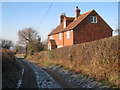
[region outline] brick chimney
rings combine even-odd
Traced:
[[[66,17],[66,13],[62,13],[60,16],[60,24],[64,21],[64,17]]]
[[[80,15],[80,8],[79,10],[77,5],[76,7],[75,14],[75,21]]]

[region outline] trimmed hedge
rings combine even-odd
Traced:
[[[120,46],[120,42],[117,41],[120,40],[120,35],[118,36],[116,36],[102,39],[90,42],[80,44],[76,44],[74,45],[61,48],[53,50],[47,51],[43,51],[39,53],[37,53],[33,56],[31,56],[35,59],[37,59],[45,61],[50,61],[54,64],[58,64],[62,65],[66,68],[73,70],[78,73],[82,73],[94,78],[100,81],[106,82],[113,85],[118,87],[120,84],[118,83],[120,79],[120,74],[117,73],[119,72],[118,65],[118,58],[119,60],[120,58],[120,52],[117,50],[120,49],[119,44]],[[119,55],[119,58],[118,57]]]

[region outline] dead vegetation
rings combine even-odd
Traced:
[[[2,49],[1,48],[0,53],[2,53],[2,88],[16,88],[17,87],[17,83],[19,78],[19,71],[20,69],[18,64],[12,51],[11,51],[7,49]]]
[[[114,87],[118,87],[120,86],[119,82],[120,78],[119,70],[118,61],[120,58],[120,51],[119,53],[120,46],[120,42],[117,41],[120,40],[120,35],[118,36],[112,37],[98,40],[96,41],[85,43],[75,45],[62,48],[57,49],[55,50],[47,51],[43,51],[32,56],[29,56],[29,59],[33,59],[38,61],[36,62],[42,62],[43,64],[47,64],[44,62],[48,62],[48,66],[52,64],[58,64],[66,68],[73,70],[77,73],[81,73],[89,76],[95,78],[95,79],[100,81],[106,84],[112,85]]]

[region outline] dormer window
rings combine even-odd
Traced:
[[[91,16],[90,18],[90,22],[93,23],[97,23],[97,17],[95,16]]]

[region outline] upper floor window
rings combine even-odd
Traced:
[[[67,31],[66,34],[66,38],[70,38],[70,31]]]
[[[90,19],[91,23],[97,23],[97,17],[95,16],[91,16]]]
[[[62,39],[62,33],[59,33],[59,39]]]

